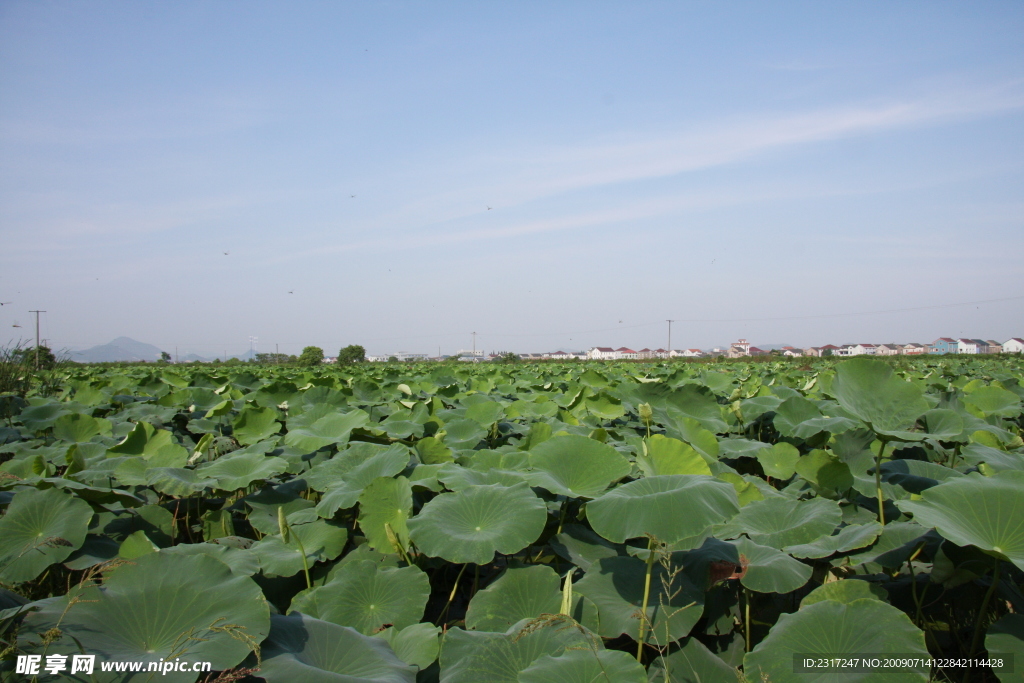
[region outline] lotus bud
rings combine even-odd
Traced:
[[[398,554],[402,554],[403,548],[399,538],[390,523],[385,523],[384,527],[387,539],[393,550]]]
[[[278,521],[279,531],[285,544],[290,543],[290,529],[288,524],[283,506],[278,508]]]
[[[639,405],[638,409],[640,418],[643,423],[648,426],[651,424],[653,417],[653,411],[651,405],[648,403],[644,403]]]

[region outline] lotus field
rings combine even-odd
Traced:
[[[100,671],[100,662],[182,660],[211,662],[207,681],[469,683],[892,680],[1024,680],[1024,417],[1024,361],[1003,356],[761,363],[383,364],[322,368],[152,366],[66,369],[56,390],[0,395],[0,679],[28,680],[14,671],[16,655],[96,655],[92,675],[39,673],[38,680],[200,681],[200,673],[134,674]],[[896,671],[798,673],[793,656],[868,656],[918,659]],[[956,661],[997,657],[1016,657],[1015,668],[961,667]]]

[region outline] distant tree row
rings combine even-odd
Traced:
[[[337,364],[342,365],[349,365],[366,361],[364,346],[358,345],[350,345],[340,349],[337,358]],[[314,346],[306,346],[297,359],[298,364],[304,366],[314,366],[322,364],[324,359],[324,353],[322,348]]]

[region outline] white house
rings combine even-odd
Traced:
[[[957,354],[977,354],[980,352],[979,345],[976,340],[964,338],[957,339]]]
[[[1002,353],[1024,353],[1024,339],[1018,338],[1012,338],[1002,344]]]
[[[899,355],[901,350],[900,346],[896,344],[882,344],[877,347],[876,355],[884,356]]]
[[[620,359],[636,359],[640,357],[638,352],[633,350],[626,347],[621,347],[615,350],[616,355]]]
[[[592,360],[613,360],[618,359],[617,351],[609,347],[593,347],[587,352],[586,357]]]
[[[901,355],[919,355],[928,353],[928,346],[918,343],[910,343],[902,346],[900,351]]]

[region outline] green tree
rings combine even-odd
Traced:
[[[341,349],[338,354],[337,361],[338,365],[344,365],[362,362],[366,361],[366,356],[364,347],[360,345],[350,345]]]
[[[38,360],[38,367],[42,369],[48,369],[53,368],[56,364],[57,360],[51,349],[43,345],[36,347],[28,347],[20,349],[15,349],[11,354],[11,360],[25,367],[35,368]]]
[[[322,364],[324,356],[322,348],[314,346],[307,346],[302,351],[298,359],[299,364],[305,366],[316,366]]]
[[[163,362],[168,362],[171,360],[171,356],[169,353],[165,351],[161,351],[160,354],[160,360]]]

